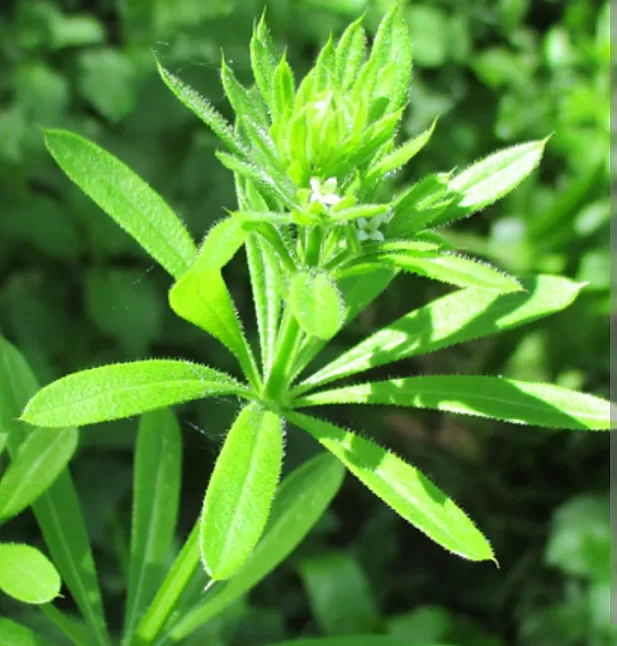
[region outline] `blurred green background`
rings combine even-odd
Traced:
[[[0,331],[23,351],[43,383],[87,366],[142,357],[185,357],[233,371],[233,362],[218,344],[170,313],[165,302],[170,278],[141,252],[140,248],[63,176],[44,149],[40,127],[70,128],[100,143],[132,166],[173,205],[198,240],[234,201],[232,177],[214,160],[215,138],[165,88],[156,74],[152,52],[228,114],[217,74],[221,48],[239,76],[248,80],[248,44],[252,23],[265,6],[262,0],[8,0],[0,10]],[[609,623],[609,435],[556,432],[425,412],[341,408],[330,412],[337,420],[379,440],[419,466],[468,511],[493,542],[501,567],[468,563],[440,550],[349,478],[326,518],[289,560],[243,602],[196,637],[196,644],[257,646],[290,636],[374,632],[402,637],[410,644],[448,643],[457,646],[605,646],[617,644],[617,629]],[[403,3],[414,41],[415,72],[402,136],[415,135],[441,116],[430,146],[399,176],[402,185],[428,172],[463,166],[499,147],[552,134],[542,167],[508,198],[447,233],[457,246],[519,275],[540,272],[564,274],[589,284],[570,310],[520,330],[401,363],[395,373],[473,372],[549,381],[607,396],[609,380],[609,159],[610,44],[608,3],[588,0],[418,0]],[[111,627],[119,628],[124,591],[122,563],[131,507],[131,465],[136,419],[85,428],[73,468],[95,546]],[[365,9],[370,32],[394,0],[269,0],[268,22],[298,74],[304,73],[331,31],[337,34]],[[187,533],[194,520],[223,434],[236,413],[234,402],[213,400],[178,408],[186,445],[182,524]],[[445,291],[441,285],[406,275],[330,344],[324,355],[330,358],[371,331]],[[256,336],[244,259],[238,256],[225,273],[250,336]],[[289,428],[286,455],[287,471],[318,450],[308,436]],[[3,538],[39,542],[34,520],[25,513],[3,530]],[[0,612],[35,625],[39,614],[1,597]]]

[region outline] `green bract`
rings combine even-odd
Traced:
[[[234,355],[244,376],[244,383],[212,368],[182,360],[154,360],[100,367],[64,377],[41,390],[28,402],[21,419],[45,428],[87,424],[144,413],[137,448],[129,595],[124,638],[127,646],[156,644],[163,631],[178,643],[252,586],[285,556],[319,517],[341,483],[343,465],[396,512],[450,552],[472,560],[496,560],[490,544],[461,508],[417,469],[369,439],[295,409],[330,404],[370,404],[426,408],[552,428],[608,429],[611,410],[608,401],[555,386],[480,375],[431,375],[353,384],[319,391],[322,386],[375,367],[509,329],[562,310],[573,301],[583,285],[555,276],[528,277],[520,281],[481,261],[465,257],[445,243],[435,228],[483,209],[514,189],[539,163],[546,141],[534,141],[502,150],[460,172],[450,169],[423,177],[397,195],[391,195],[389,178],[429,145],[436,124],[403,144],[396,142],[411,79],[411,46],[402,13],[396,7],[385,16],[368,53],[361,19],[351,25],[337,43],[329,39],[311,70],[298,84],[285,55],[276,50],[263,18],[255,28],[249,49],[255,84],[244,88],[225,59],[221,66],[222,85],[236,118],[231,125],[207,101],[159,64],[160,76],[169,89],[218,136],[224,149],[215,154],[234,175],[238,206],[209,231],[199,249],[166,203],[120,161],[79,136],[54,130],[45,135],[54,158],[72,180],[144,247],[174,278],[168,301],[176,314],[218,340]],[[242,399],[241,412],[229,431],[208,486],[201,517],[154,600],[147,598],[139,582],[156,580],[171,539],[177,511],[180,443],[178,428],[165,407],[211,396]],[[383,292],[401,270],[461,288],[388,325],[306,378],[302,373],[332,337]],[[222,274],[226,265],[240,250],[246,251],[260,346],[252,348]],[[332,454],[302,467],[276,493],[283,459],[283,432],[286,420],[303,429]],[[181,615],[172,614],[200,561],[213,581],[231,579]],[[85,597],[93,583],[75,573],[69,583],[99,645],[106,641],[97,631],[98,597],[89,605]],[[34,493],[7,493],[0,487],[10,511],[21,507]],[[62,494],[73,495],[65,478]]]

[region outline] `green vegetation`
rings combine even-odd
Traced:
[[[0,17],[7,106],[0,111],[0,153],[7,207],[0,224],[0,591],[0,644],[152,645],[172,644],[461,645],[617,643],[609,618],[608,434],[580,432],[609,429],[608,114],[609,69],[608,4],[507,1],[359,2],[271,1],[264,16],[257,2],[128,3],[99,10],[56,2],[21,2]]]

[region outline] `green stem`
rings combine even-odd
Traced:
[[[284,404],[285,393],[288,385],[287,381],[289,377],[295,354],[296,348],[300,335],[300,328],[290,308],[287,306],[283,319],[277,341],[274,360],[264,388],[264,397],[271,402],[277,405]]]
[[[193,529],[181,550],[175,562],[145,614],[132,638],[128,641],[127,646],[150,646],[159,635],[164,625],[174,610],[180,597],[190,582],[200,564],[199,539],[199,521]]]
[[[319,265],[323,236],[323,229],[319,226],[314,226],[309,229],[307,233],[305,256],[305,264],[310,267]]]

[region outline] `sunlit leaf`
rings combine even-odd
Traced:
[[[59,130],[46,130],[45,142],[50,152],[62,169],[90,198],[128,233],[158,262],[174,277],[181,275],[192,263],[196,254],[195,246],[184,225],[163,199],[127,166],[115,157],[95,144],[73,133]]]
[[[341,486],[345,472],[340,462],[330,455],[322,453],[306,462],[284,480],[278,490],[264,535],[241,570],[231,579],[203,600],[196,608],[180,619],[170,631],[170,635],[179,643],[200,626],[214,617],[253,587],[287,557],[303,539],[323,514]]]
[[[409,357],[424,354],[467,341],[487,336],[528,323],[566,308],[574,301],[582,286],[564,278],[547,275],[521,281],[525,291],[501,295],[487,290],[465,289],[447,295],[423,307],[410,312],[366,339],[306,380],[301,387],[316,387],[343,377]]]
[[[344,321],[344,312],[342,300],[336,287],[326,274],[322,273],[312,274],[306,271],[297,273],[293,278],[289,294],[289,302],[295,317],[300,326],[310,335],[323,339],[327,339],[333,337],[341,327]]]
[[[70,425],[77,426],[126,417],[215,394],[239,394],[245,391],[241,385],[223,373],[199,364],[178,360],[149,360],[110,365],[74,373],[58,380],[40,390],[28,403],[22,415],[23,420],[35,425],[51,427]]]
[[[463,256],[448,252],[445,252],[433,257],[420,257],[416,254],[388,254],[379,256],[380,261],[425,277],[462,287],[469,287],[488,290],[503,293],[516,292],[522,289],[520,283],[512,277],[494,268],[487,263],[470,259]]]
[[[0,522],[16,515],[32,503],[52,484],[67,465],[77,447],[78,433],[75,428],[66,428],[56,431],[50,431],[46,429],[34,429],[20,446],[15,457],[0,480]]]
[[[222,580],[230,578],[240,569],[261,537],[268,518],[281,471],[283,454],[283,420],[275,414],[262,408],[257,404],[250,404],[242,410],[229,432],[215,466],[206,494],[201,518],[200,541],[203,564],[213,580]]]
[[[297,413],[292,413],[287,416],[290,421],[309,433],[327,449],[333,453],[360,481],[404,518],[433,540],[449,551],[471,560],[495,560],[488,542],[462,510],[419,471],[379,445],[325,421]]]
[[[55,568],[48,558],[35,548],[25,544],[9,543],[0,543],[0,590],[21,602],[32,604],[39,604],[48,603],[59,595],[61,584],[60,576]]]
[[[557,428],[588,430],[610,430],[614,406],[607,400],[549,384],[518,381],[498,377],[467,375],[431,375],[360,384],[313,394],[301,399],[297,404],[302,406],[347,403],[388,405],[435,409],[440,411],[487,417],[515,423]]]

